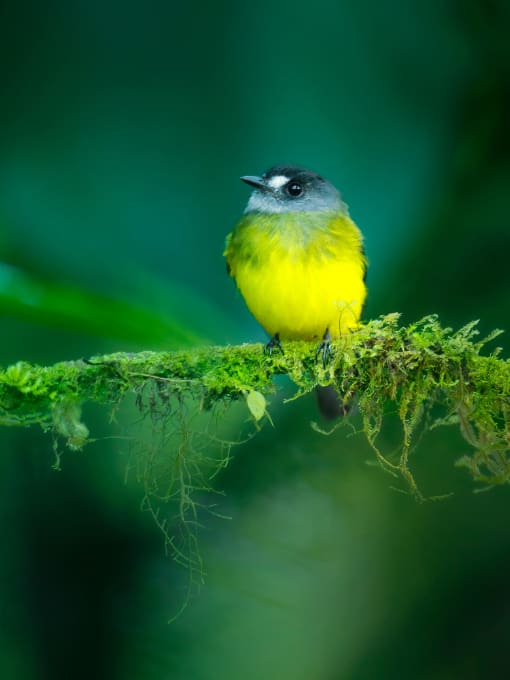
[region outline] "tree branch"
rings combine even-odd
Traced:
[[[317,385],[335,385],[346,402],[357,396],[365,433],[379,461],[388,471],[402,474],[417,494],[417,488],[407,466],[412,444],[418,425],[456,424],[473,451],[458,462],[468,468],[475,479],[490,484],[508,483],[510,476],[509,444],[510,440],[510,362],[500,358],[497,350],[487,357],[479,352],[498,332],[481,341],[476,341],[476,322],[454,332],[441,326],[433,315],[406,327],[398,327],[398,314],[392,314],[369,322],[356,331],[333,343],[334,357],[325,368],[315,357],[316,342],[284,342],[284,354],[264,355],[260,344],[220,347],[206,347],[174,352],[117,353],[43,367],[20,361],[0,372],[0,426],[38,424],[62,434],[71,448],[79,448],[87,442],[88,431],[80,418],[80,405],[85,402],[116,403],[129,393],[139,394],[148,383],[163,386],[167,395],[197,399],[204,410],[218,403],[247,398],[248,409],[257,420],[262,418],[266,407],[264,396],[275,389],[271,377],[285,373],[295,385],[298,396],[309,392]],[[394,402],[403,428],[403,441],[398,457],[393,459],[380,451],[377,442],[387,401]],[[442,416],[427,421],[424,416],[439,404]]]

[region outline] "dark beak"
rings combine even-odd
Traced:
[[[267,190],[267,185],[262,177],[254,176],[242,176],[240,179],[247,184],[257,189],[262,190]]]

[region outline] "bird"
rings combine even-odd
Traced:
[[[317,354],[326,365],[332,355],[331,340],[358,328],[367,293],[366,281],[367,261],[361,231],[350,217],[348,207],[333,184],[315,172],[299,166],[282,164],[271,167],[260,176],[247,175],[240,178],[252,191],[241,219],[227,237],[225,251],[228,274],[233,278],[248,308],[271,338],[264,348],[270,354],[278,350],[283,351],[282,340],[319,340]],[[319,408],[323,416],[329,420],[345,413],[346,407],[332,386],[320,388],[317,393]]]

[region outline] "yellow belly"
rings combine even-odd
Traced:
[[[332,221],[330,231],[319,230],[313,238],[302,239],[292,223],[287,229],[260,229],[260,225],[250,225],[238,234],[234,233],[227,243],[227,258],[237,285],[253,315],[271,336],[279,333],[281,339],[308,339],[321,338],[328,329],[333,338],[357,326],[366,296],[364,280],[365,262],[362,250],[361,234],[349,218],[343,216]]]
[[[281,259],[270,268],[262,267],[242,266],[237,270],[236,281],[250,311],[271,336],[279,333],[281,339],[306,339],[321,338],[328,329],[333,338],[357,326],[365,298],[365,290],[359,265],[345,263],[294,262]]]

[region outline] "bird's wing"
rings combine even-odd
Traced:
[[[223,254],[226,259],[226,268],[228,276],[234,276],[231,245],[232,237],[232,233],[229,233],[226,239],[225,249]]]

